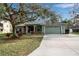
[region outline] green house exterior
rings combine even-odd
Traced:
[[[39,33],[50,34],[65,34],[65,32],[66,28],[65,28],[64,24],[62,24],[58,23],[60,24],[56,23],[58,24],[46,25],[36,24],[30,23],[32,24],[28,23],[28,24],[23,25],[25,24],[19,26],[17,29],[19,28],[23,31],[22,32],[27,34],[30,33],[37,33],[41,32]],[[32,28],[32,30],[30,30],[29,26],[33,27]],[[40,25],[40,30],[38,30],[38,29]]]
[[[37,20],[33,21],[26,22],[22,24],[19,25],[21,30],[23,31],[21,32],[27,33],[25,34],[31,33],[35,33],[40,32],[46,34],[65,34],[65,28],[66,30],[65,26],[66,25],[59,22],[53,23],[52,24],[50,20],[46,20],[45,22],[45,19],[42,19],[38,18]],[[17,29],[18,29],[18,28],[17,27]],[[24,29],[22,29],[22,28],[23,28]],[[40,28],[40,29],[39,30],[39,28]]]

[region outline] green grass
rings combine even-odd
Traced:
[[[71,34],[75,34],[79,35],[79,32],[74,32]]]
[[[23,36],[17,39],[10,39],[4,38],[2,39],[1,37],[0,42],[0,56],[20,56],[27,55],[33,51],[38,47],[39,47],[43,37],[43,35],[23,35]]]

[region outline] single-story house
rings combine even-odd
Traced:
[[[50,20],[51,19],[45,19],[38,17],[36,20],[23,23],[16,26],[16,31],[17,33],[20,32],[24,34],[37,33],[51,34],[66,34],[64,33],[69,32],[69,30],[65,25],[64,23],[57,22],[52,24]],[[12,33],[12,26],[10,22],[6,20],[1,20],[0,23],[0,33]]]
[[[57,23],[52,24],[50,20],[49,19],[45,19],[39,18],[37,20],[33,21],[26,22],[22,24],[17,25],[16,28],[16,32],[21,32],[26,34],[31,33],[38,33],[51,34],[65,34],[66,31],[68,31],[66,27],[65,28],[65,24],[57,22]]]

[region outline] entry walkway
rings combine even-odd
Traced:
[[[65,35],[56,34],[53,34],[49,35],[45,35],[41,44],[39,48],[38,48],[30,54],[28,55],[31,56],[79,56],[79,36],[77,35],[69,34],[67,35],[63,34]]]

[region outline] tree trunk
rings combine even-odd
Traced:
[[[10,15],[10,21],[12,25],[12,38],[17,38],[17,37],[16,33],[17,35],[16,31],[15,22],[14,20],[16,19],[13,19],[13,15]]]
[[[15,25],[12,25],[13,30],[12,33],[12,38],[17,38],[16,31]]]

